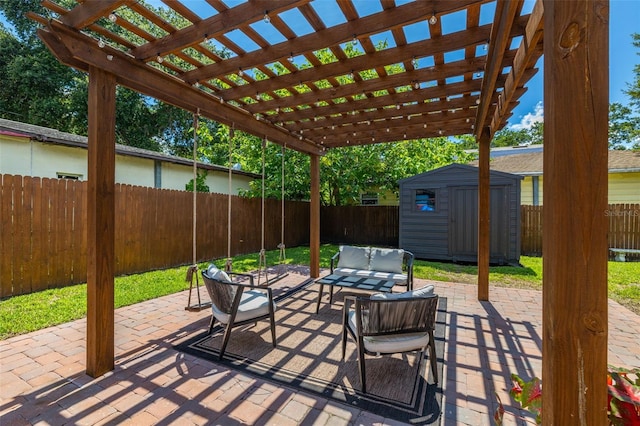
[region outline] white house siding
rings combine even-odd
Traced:
[[[5,174],[11,174],[15,175],[22,174],[26,171],[31,170],[31,161],[30,148],[27,138],[25,144],[25,138],[4,135],[0,135],[2,139],[2,143],[0,143],[0,173]]]
[[[86,151],[81,149],[37,142],[25,137],[15,137],[3,135],[0,145],[0,173],[29,176],[35,176],[47,178],[57,178],[59,173],[79,175],[82,180],[86,180],[87,168]]]
[[[193,177],[193,169],[191,167],[169,163],[162,163],[162,187],[166,189],[185,190],[186,185]],[[228,174],[211,170],[207,170],[207,176],[206,183],[209,187],[210,192],[228,194]],[[232,180],[232,193],[238,195],[239,189],[250,189],[249,183],[252,179],[246,176],[240,176],[234,174]],[[198,173],[203,173],[200,169]]]
[[[131,184],[141,186],[154,187],[154,160],[120,155],[116,155],[115,179],[117,183]]]
[[[68,137],[68,145],[66,140],[57,143],[38,140],[20,132],[29,131],[33,134],[39,131],[48,132],[52,130],[1,119],[1,123],[16,123],[0,133],[0,174],[7,174],[46,178],[58,178],[60,174],[76,176],[81,180],[87,180],[87,145],[82,146],[82,137],[54,131],[57,138]],[[193,178],[193,168],[190,161],[182,159],[176,160],[168,155],[166,160],[158,158],[159,153],[150,153],[149,158],[139,152],[134,155],[116,153],[115,179],[117,183],[151,187],[156,187],[155,176],[156,163],[160,163],[160,187],[164,189],[185,190],[185,185]],[[228,172],[224,170],[215,170],[207,169],[207,183],[211,192],[228,193]],[[252,181],[259,177],[255,175],[234,171],[232,179],[232,193],[236,195],[242,190],[249,189]],[[200,164],[199,172],[201,173],[204,167],[211,167]]]

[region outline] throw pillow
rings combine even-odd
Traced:
[[[403,273],[402,269],[404,253],[404,249],[394,249],[372,248],[371,251],[371,260],[369,269],[375,271],[396,273],[401,274]]]
[[[338,265],[339,268],[350,268],[354,269],[367,270],[369,269],[370,247],[341,246],[340,249],[340,255]]]
[[[231,281],[228,275],[225,271],[218,269],[215,264],[210,264],[207,269],[207,272],[209,276],[213,279],[220,281],[227,282],[231,282]]]

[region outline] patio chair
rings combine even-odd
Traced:
[[[223,357],[231,332],[232,328],[252,323],[257,323],[258,320],[269,318],[270,323],[273,348],[276,347],[276,337],[274,313],[276,306],[273,300],[272,292],[270,288],[255,286],[253,282],[253,276],[248,274],[228,273],[237,276],[243,276],[249,278],[249,284],[233,282],[225,272],[213,267],[201,271],[205,285],[212,302],[212,315],[209,328],[210,335],[216,320],[225,326],[223,341],[219,355],[219,360]]]
[[[362,393],[366,393],[365,354],[374,355],[420,351],[417,368],[420,369],[426,348],[430,348],[429,356],[434,382],[438,383],[434,336],[435,321],[438,299],[438,295],[412,297],[419,291],[413,291],[399,294],[367,297],[359,297],[349,296],[345,297],[343,312],[342,360],[345,360],[347,333],[351,334],[357,345],[358,359]]]

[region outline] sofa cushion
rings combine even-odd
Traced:
[[[367,270],[369,269],[370,252],[372,248],[368,247],[340,246],[340,253],[338,265],[338,268],[347,268]]]
[[[375,271],[397,273],[402,273],[404,250],[402,249],[395,249],[373,248],[371,250],[369,269]]]
[[[370,299],[384,299],[388,300],[408,298],[419,297],[430,297],[434,295],[434,285],[427,285],[427,286],[414,290],[401,293],[377,293],[372,295]]]

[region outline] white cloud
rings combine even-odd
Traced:
[[[536,104],[533,112],[527,114],[522,117],[520,123],[510,126],[510,130],[516,130],[529,129],[536,123],[543,122],[544,118],[544,110],[543,105],[541,101]]]

